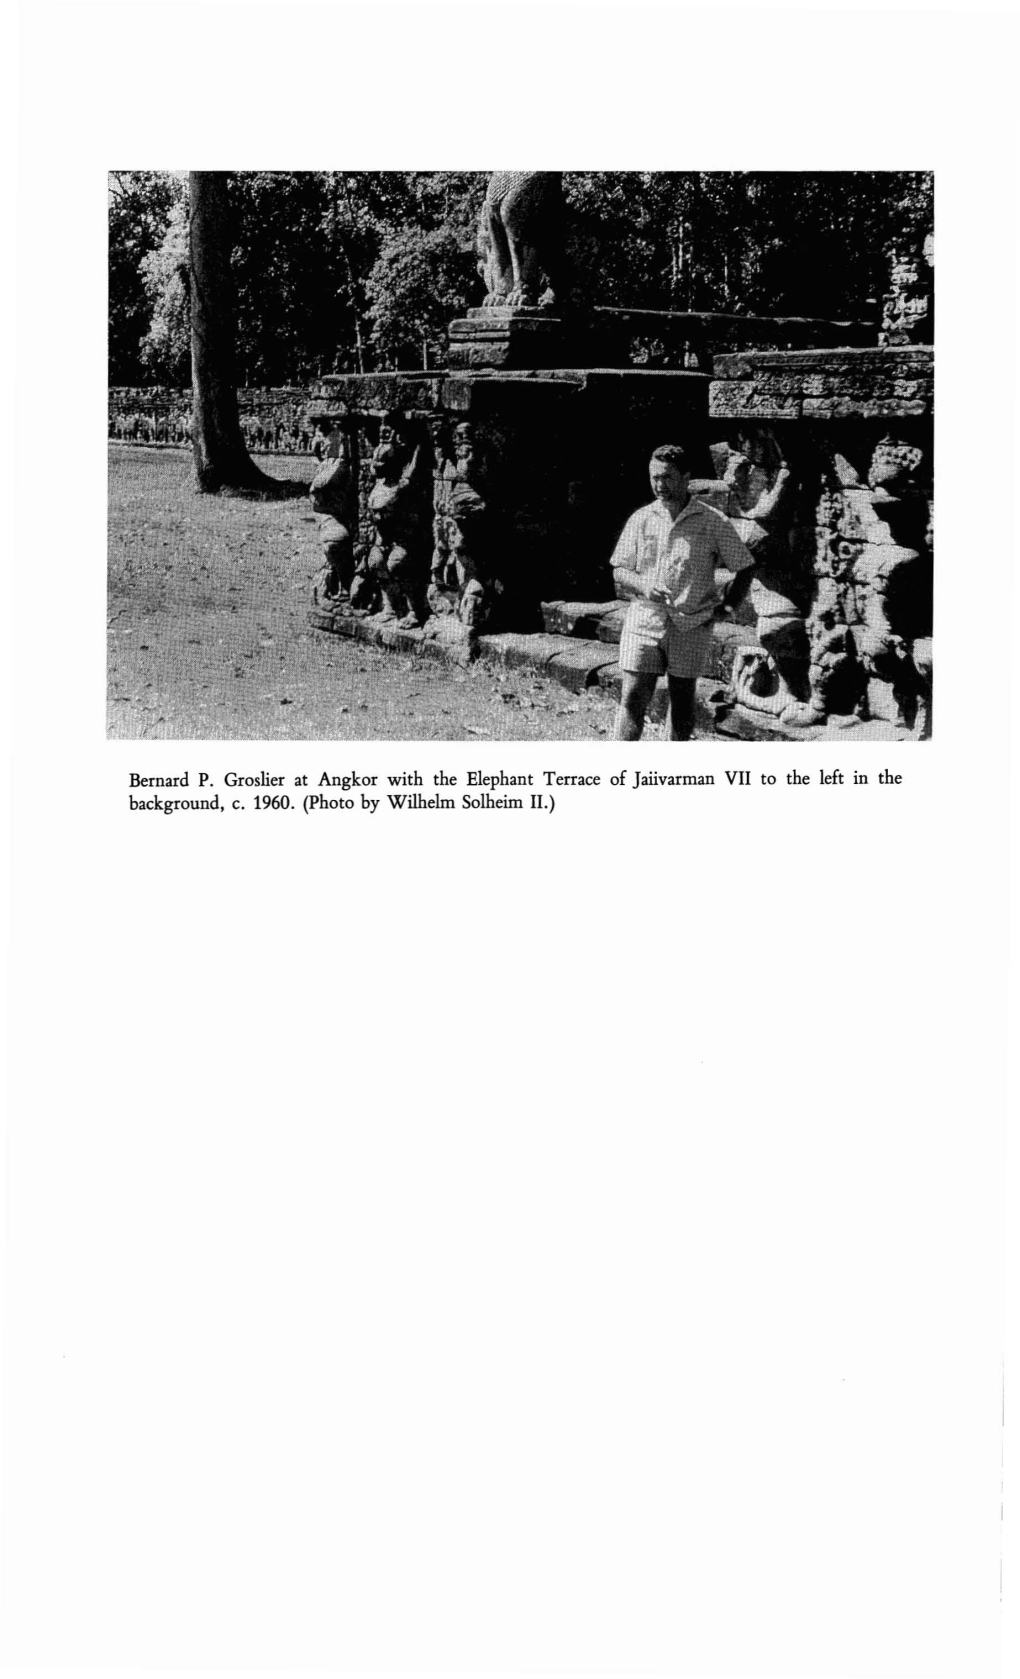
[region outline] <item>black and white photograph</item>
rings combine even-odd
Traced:
[[[10,828],[7,1107],[0,1136],[0,1679],[652,1679],[1015,1679],[1020,1670],[1018,1045],[1015,999],[1020,722],[1015,633],[1020,315],[1020,19],[1015,10],[810,0],[792,6],[307,0],[26,0],[0,19],[13,235],[7,508]]]
[[[112,739],[560,740],[925,741],[932,735],[934,196],[931,172],[539,171],[229,172],[118,170],[109,175],[109,732]]]

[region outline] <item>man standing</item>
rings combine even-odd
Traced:
[[[622,694],[614,731],[615,740],[639,740],[658,676],[667,672],[670,707],[669,740],[689,740],[693,725],[696,678],[703,673],[712,644],[711,622],[720,604],[737,605],[747,590],[753,558],[726,517],[689,495],[689,473],[681,446],[667,444],[653,451],[648,472],[655,501],[634,513],[626,523],[611,561],[619,595],[629,600],[620,646]],[[714,576],[716,565],[736,574],[721,603]]]

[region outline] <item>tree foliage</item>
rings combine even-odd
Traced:
[[[238,379],[248,385],[300,384],[323,372],[432,365],[442,358],[447,321],[481,299],[474,246],[476,221],[487,177],[481,172],[320,172],[240,172],[230,180]],[[873,316],[887,281],[889,249],[897,242],[918,243],[932,224],[932,182],[929,174],[862,171],[829,173],[615,172],[567,173],[568,251],[576,304],[831,317]],[[144,378],[186,382],[185,193],[179,173],[117,172],[110,177],[110,379],[132,384]]]
[[[174,386],[186,385],[190,380],[189,201],[184,196],[172,205],[162,240],[158,246],[143,257],[140,266],[142,281],[149,308],[149,324],[140,346],[140,358],[149,375],[156,383]]]
[[[186,198],[186,190],[179,172],[151,171],[112,171],[108,180],[109,260],[109,364],[112,383],[136,384],[148,375],[140,350],[152,319],[152,299],[146,287],[143,263],[160,246],[174,208]]]

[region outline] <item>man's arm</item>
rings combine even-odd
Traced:
[[[640,534],[640,516],[636,513],[628,519],[618,541],[611,560],[617,597],[624,599],[666,599],[665,591],[660,590],[653,592],[649,589],[647,577],[641,575],[637,568]]]
[[[754,574],[754,566],[747,566],[737,573],[721,592],[718,611],[723,612],[730,610],[735,611],[742,603],[746,597]]]
[[[664,587],[651,585],[648,579],[629,566],[613,566],[617,596],[626,599],[643,599],[665,603],[669,600],[669,592]]]

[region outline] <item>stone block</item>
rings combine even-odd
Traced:
[[[335,626],[336,622],[332,614],[312,609],[309,613],[309,624],[314,628],[328,632],[337,633]]]
[[[734,418],[761,420],[793,420],[801,417],[802,400],[799,394],[788,395],[764,393],[755,388],[715,381],[710,388],[709,409],[710,417],[715,419]]]
[[[357,639],[361,624],[360,620],[348,614],[335,616],[327,626],[319,626],[330,628],[334,634],[349,639]]]
[[[564,649],[564,637],[542,634],[522,634],[511,632],[498,633],[479,637],[479,648],[481,652],[511,667],[529,667],[540,671],[552,657]]]
[[[606,667],[615,668],[617,663],[616,655],[605,644],[588,641],[564,644],[561,640],[562,650],[547,661],[545,668],[547,675],[573,691],[578,692],[598,681],[600,671]]]
[[[616,602],[578,602],[557,601],[542,603],[541,607],[545,631],[549,634],[555,634],[574,637],[597,638],[599,624],[606,614],[616,610]]]
[[[740,380],[734,379],[726,381],[713,379],[709,391],[710,414],[717,413],[717,404],[722,403],[738,407],[743,403],[749,401],[757,394],[759,387],[754,380]]]
[[[448,357],[448,364],[451,370],[481,370],[487,368],[510,367],[513,353],[508,339],[499,339],[491,342],[479,341],[451,344]]]
[[[923,416],[931,413],[931,404],[923,399],[907,400],[893,396],[877,397],[867,394],[804,398],[802,414],[803,419],[827,420],[856,418],[861,419],[892,419],[914,416]]]
[[[469,663],[472,655],[477,656],[477,648],[467,647],[463,654],[460,649],[452,650],[449,644],[438,638],[426,636],[422,640],[419,651],[422,657],[440,662]]]
[[[751,351],[717,354],[714,359],[714,376],[717,381],[757,380],[766,373],[805,377],[817,373],[832,378],[867,379],[876,375],[905,376],[930,372],[933,365],[933,347],[876,347],[782,351]]]
[[[547,368],[557,365],[565,366],[580,358],[570,353],[571,336],[562,319],[541,311],[519,310],[477,309],[471,311],[468,317],[451,322],[449,328],[449,366],[453,369],[493,367],[502,368]]]
[[[353,413],[382,414],[392,410],[432,412],[441,406],[443,380],[439,374],[378,373],[357,375],[353,374],[326,376],[320,380],[316,393],[331,404],[338,404]]]
[[[409,653],[415,653],[420,651],[424,638],[422,629],[403,629],[393,625],[378,625],[379,643],[388,650]]]

